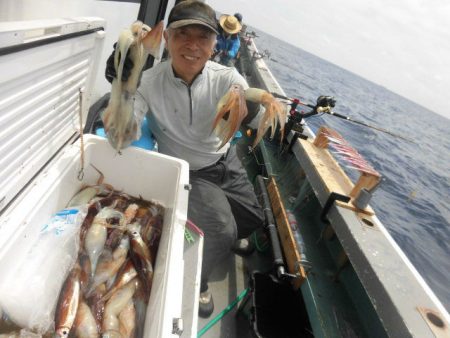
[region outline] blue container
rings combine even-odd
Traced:
[[[142,148],[148,150],[154,150],[156,142],[151,133],[150,130],[147,119],[145,116],[141,129],[141,138],[138,140],[131,143],[131,145],[137,147]],[[95,130],[95,134],[99,136],[107,138],[103,127]]]

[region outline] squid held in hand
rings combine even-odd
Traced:
[[[264,105],[265,111],[260,120],[258,130],[253,146],[254,147],[258,144],[268,129],[271,128],[271,138],[273,138],[278,122],[280,125],[280,130],[283,135],[285,123],[287,118],[287,108],[271,94],[264,90],[256,88],[249,88],[245,90],[240,85],[234,84],[229,91],[219,102],[217,106],[217,113],[213,125],[213,129],[222,141],[219,149],[223,147],[233,136],[239,129],[242,122],[248,114],[246,100]]]
[[[259,123],[257,135],[255,140],[253,144],[253,148],[257,145],[267,131],[270,126],[271,130],[271,138],[273,138],[275,133],[276,128],[278,123],[280,124],[281,140],[283,137],[284,129],[287,117],[287,110],[284,104],[277,100],[276,100],[274,96],[268,92],[261,89],[255,88],[250,88],[246,90],[246,99],[253,102],[262,104],[265,108],[265,112]]]
[[[134,107],[134,98],[138,85],[141,72],[146,62],[148,55],[157,56],[162,36],[163,26],[163,21],[152,29],[148,26],[137,20],[130,28],[122,31],[119,37],[116,48],[114,58],[114,66],[117,76],[112,83],[111,96],[108,105],[103,114],[102,118],[109,143],[119,152],[135,140],[138,134],[138,124],[134,117],[133,111]],[[125,81],[122,81],[122,77],[124,64],[128,52],[133,65],[129,78]]]
[[[219,101],[217,107],[217,113],[213,125],[213,129],[222,142],[218,149],[223,147],[233,136],[238,130],[243,120],[248,114],[243,86],[235,84],[230,89]]]

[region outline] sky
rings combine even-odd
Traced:
[[[244,22],[274,36],[359,75],[450,119],[450,0],[339,0],[317,0],[313,1],[297,0],[207,0],[208,4],[221,13],[233,14],[239,11],[243,16]]]

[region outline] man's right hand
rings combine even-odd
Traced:
[[[114,49],[112,53],[107,60],[105,72],[105,77],[108,82],[112,83],[112,82],[117,76],[117,74],[114,65],[114,60],[116,44],[114,44]],[[120,79],[124,82],[127,81],[130,75],[131,75],[131,71],[134,65],[132,61],[129,56],[129,52],[128,50],[124,64],[123,70],[122,73],[122,79]],[[120,52],[119,53],[119,62],[121,57]]]

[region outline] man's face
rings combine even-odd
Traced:
[[[172,59],[172,65],[176,74],[188,83],[191,83],[195,77],[203,68],[208,59],[211,57],[214,46],[216,42],[216,34],[205,27],[198,25],[190,25],[179,28],[166,30],[164,34],[169,52]]]

